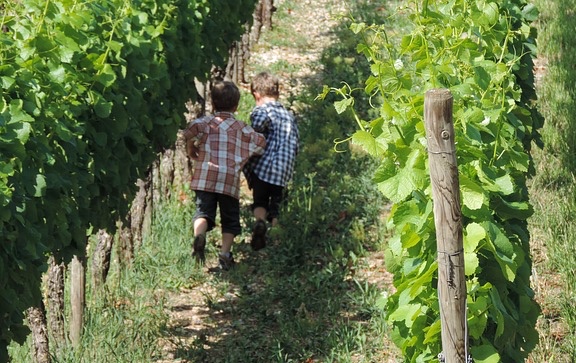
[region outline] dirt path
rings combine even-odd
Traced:
[[[275,72],[282,84],[282,99],[286,99],[292,95],[299,93],[312,82],[321,82],[321,76],[323,71],[320,59],[323,49],[333,43],[337,39],[330,30],[338,24],[338,17],[346,12],[345,1],[323,0],[310,0],[294,2],[294,7],[284,6],[285,0],[275,2],[278,10],[273,16],[273,26],[282,28],[277,30],[285,38],[274,41],[261,42],[253,49],[247,69],[247,79],[260,70],[273,68],[276,63],[283,62],[291,72]],[[169,296],[166,308],[171,316],[168,328],[170,334],[165,340],[164,345],[165,357],[157,363],[190,362],[185,358],[187,350],[204,342],[213,346],[218,343],[215,339],[224,339],[232,327],[233,323],[226,311],[213,309],[221,303],[234,300],[238,293],[235,288],[220,280],[218,274],[211,274],[202,285],[189,287]],[[383,263],[381,255],[375,255],[366,264],[366,270],[359,272],[374,282],[388,285],[388,277],[382,269]],[[207,268],[215,267],[216,262],[208,259]],[[264,29],[261,39],[266,39],[268,35]]]
[[[332,30],[338,23],[338,18],[346,13],[346,2],[341,0],[318,0],[314,1],[308,0],[295,2],[295,7],[283,7],[284,0],[275,2],[279,10],[273,15],[273,27],[283,27],[281,33],[287,37],[277,41],[275,46],[267,42],[260,42],[252,52],[247,71],[253,73],[263,68],[271,68],[275,63],[285,62],[292,71],[288,73],[277,73],[281,80],[284,93],[282,97],[287,97],[298,93],[311,82],[321,82],[321,75],[323,71],[320,59],[323,50],[335,42],[336,38]],[[267,34],[263,34],[265,40]],[[251,74],[247,74],[249,80]]]

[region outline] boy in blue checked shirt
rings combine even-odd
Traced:
[[[284,200],[285,194],[285,188],[293,176],[295,160],[299,150],[299,134],[294,115],[290,112],[278,101],[279,95],[279,81],[275,76],[267,72],[261,72],[252,79],[251,86],[251,92],[256,102],[256,106],[252,111],[250,117],[252,128],[266,136],[266,147],[263,155],[259,157],[253,157],[243,169],[249,186],[253,192],[253,214],[256,220],[252,233],[251,245],[254,250],[258,250],[266,246],[267,220],[273,225],[277,224],[280,207]]]
[[[215,228],[216,212],[219,207],[222,233],[222,243],[219,259],[220,268],[227,271],[235,264],[231,251],[235,236],[241,233],[239,195],[241,170],[250,157],[262,154],[266,143],[264,136],[258,133],[250,126],[236,119],[234,115],[240,99],[240,91],[233,82],[216,82],[211,89],[211,96],[214,114],[196,119],[189,123],[184,132],[187,153],[194,161],[194,168],[190,188],[196,192],[196,211],[194,217],[194,231],[193,256],[203,264],[205,257],[206,232]]]

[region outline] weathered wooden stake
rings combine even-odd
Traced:
[[[454,131],[452,111],[453,99],[449,90],[443,89],[433,89],[425,93],[424,114],[428,146],[429,164],[432,188],[438,255],[438,289],[441,319],[441,332],[444,361],[448,363],[465,363],[467,359],[468,342],[466,332],[466,300],[467,296],[464,269],[464,256],[458,172],[454,138]]]
[[[113,243],[113,236],[104,229],[102,229],[97,232],[97,240],[98,242],[92,254],[92,281],[93,291],[98,292],[106,282],[110,266]]]
[[[64,347],[66,342],[65,327],[65,265],[59,256],[53,255],[49,257],[48,264],[47,284],[48,288],[47,305],[48,305],[47,314],[47,319],[49,323],[49,335],[52,339],[56,348]]]
[[[70,285],[71,304],[70,339],[74,347],[78,347],[81,341],[83,327],[85,300],[85,265],[86,257],[83,255],[75,255],[71,262],[71,287]]]
[[[30,307],[27,311],[28,324],[32,332],[32,339],[34,355],[33,356],[35,363],[52,363],[49,348],[49,340],[47,330],[47,324],[45,312],[45,307],[43,301],[40,299],[38,306]]]

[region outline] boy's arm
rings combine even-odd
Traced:
[[[199,148],[197,144],[198,141],[193,139],[187,139],[186,142],[186,150],[187,154],[190,158],[194,159],[198,158]]]
[[[258,132],[252,132],[250,145],[251,143],[251,155],[261,155],[265,152],[264,151],[266,144],[266,139],[264,135]]]
[[[191,122],[185,130],[184,130],[183,134],[185,141],[185,145],[187,154],[190,158],[197,159],[199,151],[198,122]]]
[[[268,125],[269,120],[267,111],[261,107],[256,107],[250,115],[251,125],[256,131],[262,133],[266,132]]]
[[[255,154],[260,155],[264,153],[264,150],[266,146],[266,139],[264,135],[260,133],[255,133],[255,143],[257,147]]]

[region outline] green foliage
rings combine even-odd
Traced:
[[[113,230],[117,219],[124,217],[136,190],[135,181],[143,176],[159,150],[172,145],[178,129],[182,126],[185,102],[195,94],[192,78],[206,78],[212,64],[223,65],[230,44],[244,32],[243,24],[250,20],[255,1],[191,1],[175,0],[109,1],[23,0],[3,3],[1,10],[0,57],[0,83],[2,91],[0,98],[0,204],[2,251],[0,255],[0,359],[6,358],[6,344],[12,340],[22,342],[27,333],[22,324],[22,311],[40,300],[39,285],[47,254],[52,253],[68,258],[75,253],[83,253],[89,228]]]
[[[534,106],[535,95],[532,70],[535,47],[535,30],[530,24],[538,16],[535,7],[522,0],[500,2],[487,0],[459,0],[455,1],[412,1],[404,9],[412,24],[410,31],[397,42],[393,41],[385,25],[371,25],[361,22],[352,25],[350,29],[362,39],[356,48],[370,63],[370,76],[365,80],[364,91],[378,115],[367,121],[357,114],[358,130],[349,138],[381,161],[373,179],[382,193],[394,203],[389,220],[390,227],[395,231],[387,255],[387,267],[393,273],[397,292],[388,299],[389,321],[394,327],[393,337],[409,362],[431,361],[441,350],[439,315],[435,276],[437,268],[435,236],[423,114],[424,93],[433,88],[448,88],[453,96],[457,154],[461,188],[468,299],[468,319],[471,354],[476,362],[522,362],[539,340],[534,326],[540,311],[530,287],[531,261],[529,254],[529,234],[526,220],[532,213],[525,180],[535,172],[529,151],[533,142],[540,143],[539,130],[544,122]],[[345,85],[340,88],[325,87],[321,98],[333,93],[341,96],[334,106],[338,113],[355,111],[358,90]]]

